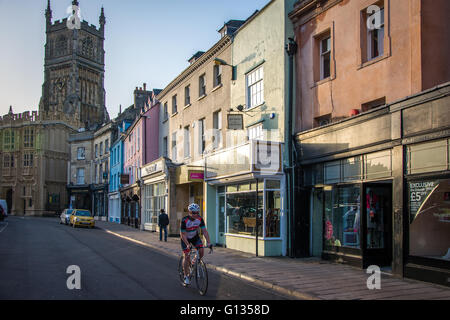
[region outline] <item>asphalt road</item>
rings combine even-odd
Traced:
[[[74,228],[60,224],[57,218],[9,217],[0,224],[0,299],[27,299],[51,300],[55,299],[96,300],[194,300],[201,301],[205,299],[230,300],[284,300],[289,298],[231,277],[208,269],[209,286],[207,295],[203,297],[199,295],[194,285],[188,288],[181,287],[177,275],[177,259],[159,253],[153,250],[110,235],[100,229]],[[81,289],[68,289],[67,281],[73,274],[67,272],[67,268],[73,265],[79,266],[81,274]]]

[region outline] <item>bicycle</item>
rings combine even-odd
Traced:
[[[197,247],[196,252],[192,258],[192,246],[191,244],[190,249],[188,256],[189,266],[189,274],[188,276],[191,284],[192,280],[195,276],[196,285],[199,292],[202,296],[206,294],[208,287],[208,277],[206,265],[200,257],[199,252]],[[179,280],[184,287],[188,287],[187,286],[184,281],[184,271],[183,265],[184,255],[182,254],[179,260],[178,267]],[[209,254],[213,253],[213,247],[211,244]]]

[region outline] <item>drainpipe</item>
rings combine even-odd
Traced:
[[[293,91],[294,61],[294,57],[297,51],[297,43],[291,38],[289,38],[289,43],[284,46],[289,58],[288,63],[288,108],[286,108],[286,131],[285,140],[287,151],[287,166],[284,168],[287,182],[286,189],[289,223],[288,221],[289,249],[289,256],[293,258],[295,255],[295,224],[296,226],[294,207],[294,200],[295,194],[294,190],[295,186],[295,176],[293,156],[293,146],[294,142],[293,133],[293,97],[294,89]]]

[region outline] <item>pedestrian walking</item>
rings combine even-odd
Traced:
[[[160,214],[158,218],[158,223],[160,230],[160,241],[162,241],[162,234],[164,230],[164,241],[167,242],[167,226],[169,223],[169,218],[164,209],[160,209]]]

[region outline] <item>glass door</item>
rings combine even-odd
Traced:
[[[225,211],[225,195],[219,195],[218,198],[218,230],[217,243],[220,245],[224,246],[225,244],[225,220],[226,216]]]
[[[365,267],[373,264],[380,266],[390,266],[392,262],[392,185],[389,183],[370,183],[364,185],[364,201],[362,204],[364,215],[364,235],[365,259],[364,263]]]

